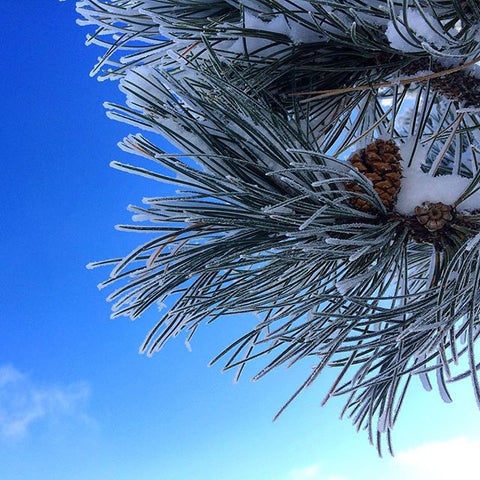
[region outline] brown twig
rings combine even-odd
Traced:
[[[405,78],[390,82],[379,83],[371,85],[363,85],[355,87],[347,87],[338,89],[311,91],[300,92],[291,94],[293,96],[309,95],[316,94],[315,96],[301,101],[300,103],[306,103],[315,100],[335,95],[356,91],[361,91],[389,87],[401,84],[406,84],[418,82],[423,82],[431,79],[449,75],[456,72],[473,65],[480,61],[480,57],[477,58],[462,65],[438,72]]]
[[[196,47],[198,45],[202,42],[200,40],[195,42],[184,50],[180,55],[180,57],[183,57]]]

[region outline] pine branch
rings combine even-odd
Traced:
[[[349,88],[358,86],[361,82],[371,84],[388,82],[416,59],[423,65],[432,60],[448,58],[453,64],[465,63],[480,55],[476,23],[480,17],[478,7],[469,3],[428,1],[420,3],[409,0],[398,2],[385,1],[372,3],[360,0],[297,3],[289,1],[258,0],[256,8],[244,6],[241,2],[214,2],[154,0],[132,2],[114,1],[81,0],[76,10],[84,17],[80,24],[97,26],[97,32],[86,41],[104,46],[109,49],[91,73],[96,75],[103,66],[108,66],[100,78],[119,78],[133,67],[144,64],[177,71],[186,65],[201,68],[205,59],[213,54],[223,63],[233,64],[243,70],[245,78],[259,89],[283,96],[283,101],[288,103],[291,91]]]
[[[411,140],[429,145],[423,149],[422,168],[432,170],[443,144],[441,165],[447,169],[454,165],[457,141],[466,146],[476,142],[478,126],[474,116],[465,113],[455,121],[455,109],[444,107],[426,86],[410,87],[401,95],[391,89],[380,97],[367,98],[342,114],[330,130],[318,140],[304,129],[305,109],[297,104],[293,117],[273,112],[266,100],[244,93],[251,89],[233,85],[207,71],[187,76],[173,75],[164,71],[143,67],[130,71],[121,82],[129,108],[107,104],[110,116],[165,136],[183,155],[165,153],[141,135],[126,137],[121,148],[151,160],[160,166],[160,173],[118,163],[113,165],[128,172],[178,184],[187,189],[176,197],[145,199],[146,207],[130,207],[138,220],[147,221],[147,226],[120,226],[127,231],[151,232],[158,235],[119,261],[104,286],[119,282],[121,286],[108,297],[113,304],[113,316],[127,315],[135,319],[149,307],[173,295],[174,304],[149,334],[141,350],[152,355],[170,338],[185,332],[191,337],[201,324],[233,313],[264,312],[257,326],[221,353],[226,369],[242,368],[249,362],[265,358],[268,364],[253,378],[258,379],[280,365],[291,365],[305,358],[316,358],[319,366],[294,396],[313,382],[327,366],[341,369],[339,378],[327,396],[347,395],[346,411],[358,428],[375,429],[389,438],[410,377],[431,368],[438,372],[442,387],[453,361],[464,354],[473,355],[473,346],[463,350],[455,345],[468,328],[473,339],[479,329],[475,319],[480,306],[476,292],[478,255],[476,239],[480,223],[476,216],[457,217],[446,231],[422,236],[417,218],[388,211],[374,185],[345,160],[354,146],[369,141],[364,135],[388,134],[403,145],[404,165],[419,162]],[[401,134],[401,115],[409,115],[412,94],[417,97],[419,108],[410,114],[410,132]],[[460,171],[479,172],[475,164],[466,160]],[[353,207],[355,199],[362,199],[369,207],[366,212]],[[395,109],[379,102],[389,97]],[[185,156],[195,159],[193,166]]]
[[[442,399],[451,401],[446,384],[471,377],[478,404],[480,399],[475,343],[479,333],[480,221],[478,82],[473,64],[480,55],[478,30],[480,11],[474,0],[370,1],[365,0],[296,2],[288,0],[254,2],[173,0],[83,0],[76,5],[85,25],[95,25],[98,31],[87,40],[108,49],[92,73],[119,80],[127,106],[107,103],[108,116],[168,139],[176,153],[165,152],[141,134],[125,137],[120,148],[154,162],[152,169],[113,162],[116,169],[181,186],[175,196],[144,199],[144,206],[130,206],[135,224],[118,226],[120,230],[151,234],[148,241],[124,257],[100,262],[91,266],[114,265],[110,277],[101,287],[118,286],[107,298],[113,302],[112,315],[136,318],[149,308],[171,298],[171,306],[147,337],[141,350],[150,355],[159,350],[168,339],[183,334],[190,340],[201,325],[235,313],[258,313],[258,324],[213,359],[224,362],[224,369],[237,369],[237,379],[249,363],[264,362],[255,380],[280,367],[315,358],[315,369],[286,403],[285,407],[329,367],[340,373],[325,397],[345,396],[344,412],[360,430],[365,428],[381,454],[383,438],[392,452],[391,433],[412,378],[418,378],[431,389],[430,374],[434,373]],[[328,90],[336,95],[302,102],[292,92]],[[458,374],[456,365],[465,357],[468,369]]]

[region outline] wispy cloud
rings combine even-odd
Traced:
[[[370,468],[368,472],[350,471],[342,470],[348,476],[332,474],[335,466],[322,461],[290,470],[286,476],[286,480],[349,480],[358,479],[383,480],[387,479],[392,480],[451,480],[457,478],[463,479],[472,478],[473,473],[478,470],[478,452],[480,452],[480,439],[474,439],[466,437],[457,437],[446,440],[428,443],[398,452],[395,457],[379,461],[374,468]]]
[[[422,445],[414,448],[399,452],[393,460],[393,464],[397,467],[401,469],[401,478],[407,478],[411,480],[450,480],[453,478],[472,478],[472,474],[478,470],[478,453],[480,450],[480,440],[475,440],[464,437],[457,437],[444,441],[434,442]]]
[[[8,366],[0,366],[0,436],[7,439],[17,439],[23,437],[32,425],[41,421],[57,419],[61,417],[85,417],[85,408],[90,394],[88,384],[81,382],[68,385],[40,385],[32,381],[29,376],[19,371],[15,367]]]
[[[335,475],[329,475],[324,472],[323,471],[320,463],[316,463],[311,465],[299,468],[292,469],[289,473],[288,480],[347,480],[346,478],[341,476]]]
[[[319,478],[320,465],[318,464],[308,466],[291,470],[289,476],[289,480],[310,480]]]

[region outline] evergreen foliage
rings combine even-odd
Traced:
[[[480,234],[478,81],[475,63],[480,57],[480,9],[475,1],[361,1],[251,1],[84,0],[77,2],[82,24],[96,25],[97,31],[87,39],[107,48],[92,74],[118,80],[127,100],[126,106],[107,104],[108,116],[166,138],[181,154],[163,151],[141,134],[128,136],[120,148],[151,160],[152,170],[113,162],[113,167],[181,187],[176,197],[144,198],[144,206],[129,206],[139,224],[119,226],[124,230],[154,233],[152,238],[127,256],[94,264],[114,266],[110,277],[101,286],[119,285],[108,298],[113,301],[113,315],[136,318],[151,306],[173,296],[175,302],[146,339],[141,351],[151,354],[160,349],[166,340],[185,331],[189,339],[201,324],[233,313],[254,312],[260,314],[259,324],[214,358],[240,375],[247,361],[264,358],[267,365],[253,378],[257,379],[279,366],[311,358],[317,366],[289,401],[314,381],[327,366],[338,370],[338,377],[325,397],[345,395],[345,411],[358,429],[365,428],[380,452],[384,433],[391,451],[391,432],[412,376],[431,389],[429,375],[435,375],[443,400],[451,401],[446,384],[470,376],[478,405],[480,400],[475,341],[479,333]],[[392,159],[371,145],[396,144],[402,162],[389,171],[403,174],[399,192],[389,198],[379,188],[389,175],[381,166]],[[370,173],[362,173],[364,156],[373,151]],[[456,372],[464,355],[467,371]],[[414,188],[416,203],[405,192]],[[459,95],[458,82],[465,87]]]

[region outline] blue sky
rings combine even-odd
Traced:
[[[277,371],[256,384],[245,378],[234,386],[231,373],[221,374],[219,367],[206,368],[208,361],[243,329],[247,317],[235,317],[204,328],[193,342],[193,352],[188,352],[180,338],[151,359],[138,354],[138,346],[159,315],[153,310],[134,323],[124,319],[110,321],[104,292],[98,292],[95,285],[108,275],[108,270],[85,270],[87,262],[124,254],[145,238],[113,230],[113,225],[130,220],[124,207],[145,197],[161,195],[161,185],[108,168],[110,160],[132,160],[116,147],[116,142],[134,129],[105,118],[102,101],[123,101],[115,83],[99,83],[87,75],[100,51],[84,47],[85,30],[75,25],[74,1],[60,3],[55,0],[7,0],[0,3],[2,50],[0,83],[3,109],[1,117],[2,159],[0,186],[2,227],[0,252],[2,265],[0,305],[2,345],[0,349],[0,479],[5,480],[258,480],[325,480],[440,479],[473,468],[480,445],[480,419],[468,380],[453,389],[454,405],[444,405],[435,391],[428,393],[414,384],[394,434],[397,457],[380,460],[362,432],[357,434],[348,421],[338,421],[341,399],[321,409],[319,405],[332,376],[323,377],[291,406],[275,424],[271,418],[312,367],[308,363],[288,371]]]

